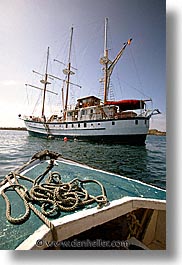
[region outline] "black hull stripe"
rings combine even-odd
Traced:
[[[53,135],[49,135],[41,133],[34,132],[32,131],[28,131],[29,133],[29,135],[38,137],[47,138],[53,138],[57,139],[58,138],[62,139],[65,137],[67,137],[69,141],[70,140],[77,139],[75,140],[102,143],[117,144],[121,144],[140,145],[145,145],[146,136],[147,136],[146,134],[132,135],[116,135],[110,136],[112,135],[92,136],[79,136],[75,137],[70,135],[64,135],[57,136]]]
[[[59,129],[59,132],[63,133],[63,132],[67,133],[68,131],[70,132],[77,131],[75,132],[84,131],[97,131],[106,130],[106,128],[74,128],[76,127],[70,128],[58,128],[54,127],[56,128],[50,128],[51,131],[58,132]],[[38,130],[36,129],[45,130],[43,131],[48,132],[45,127],[43,128],[37,128],[36,126],[30,125],[32,126],[28,126],[33,130],[34,129]]]

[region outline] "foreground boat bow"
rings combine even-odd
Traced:
[[[0,249],[16,249],[20,250],[31,249],[112,249],[153,249],[165,249],[165,232],[166,192],[163,190],[144,183],[114,174],[91,168],[73,161],[65,159],[59,154],[47,150],[43,152],[35,154],[30,161],[7,176],[5,178],[0,187],[1,226]]]

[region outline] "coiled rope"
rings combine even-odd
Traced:
[[[34,180],[26,176],[13,172],[6,176],[6,182],[8,181],[9,185],[4,188],[1,192],[1,194],[5,201],[6,205],[6,217],[9,222],[15,224],[19,224],[24,223],[30,217],[31,209],[50,229],[54,230],[54,227],[52,223],[47,217],[63,212],[68,212],[73,211],[78,208],[96,202],[99,208],[108,203],[105,188],[99,181],[95,180],[82,180],[75,178],[69,182],[64,183],[59,172],[50,172],[54,165],[54,159],[51,159],[50,162],[45,171]],[[11,203],[6,193],[10,190],[15,191],[20,197],[23,201],[25,207],[25,211],[24,215],[16,218],[11,216]],[[99,186],[101,194],[97,195],[92,195],[86,190],[85,185],[93,183]],[[23,185],[19,183],[20,178],[21,179],[31,182],[33,184],[29,190]],[[36,205],[40,206],[40,210],[35,206]],[[48,177],[43,181],[47,173]]]

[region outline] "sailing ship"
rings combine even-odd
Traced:
[[[127,47],[132,43],[132,38],[123,44],[123,46],[113,61],[110,60],[108,55],[109,51],[107,42],[108,18],[106,18],[105,21],[104,56],[100,59],[100,63],[103,65],[104,75],[103,79],[104,85],[104,97],[103,101],[98,97],[92,95],[84,97],[78,99],[76,106],[69,108],[68,104],[69,96],[69,87],[71,83],[71,77],[74,73],[74,69],[71,64],[71,56],[73,33],[73,26],[71,29],[69,48],[68,64],[66,69],[62,70],[66,76],[65,80],[66,86],[66,95],[61,116],[54,114],[47,118],[45,116],[45,102],[46,94],[51,91],[46,88],[49,83],[50,85],[49,78],[55,78],[60,79],[55,76],[48,74],[49,48],[48,47],[47,56],[46,69],[44,79],[40,82],[44,84],[44,88],[35,87],[43,91],[42,108],[42,112],[40,117],[28,116],[23,117],[27,130],[30,135],[51,138],[56,138],[60,137],[64,139],[72,139],[97,142],[106,143],[116,143],[131,144],[144,145],[149,128],[149,122],[152,115],[158,114],[161,112],[157,109],[151,110],[147,109],[147,101],[151,101],[151,99],[139,99],[109,100],[108,96],[110,88],[110,79],[114,68]],[[64,102],[64,93],[62,96]]]

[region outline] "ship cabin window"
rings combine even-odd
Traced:
[[[68,128],[68,124],[66,124],[66,128]]]
[[[73,129],[74,125],[72,122],[72,127]]]
[[[78,128],[80,128],[80,123],[78,123]]]
[[[81,113],[81,115],[86,115],[86,110],[82,110]]]
[[[93,109],[90,109],[90,114],[93,114]]]
[[[70,111],[68,111],[67,114],[68,117],[71,117],[72,116],[72,112]]]
[[[138,125],[138,120],[135,120],[135,124]]]
[[[84,127],[86,128],[87,127],[87,123],[84,123]]]
[[[112,121],[112,125],[115,125],[115,121]]]

